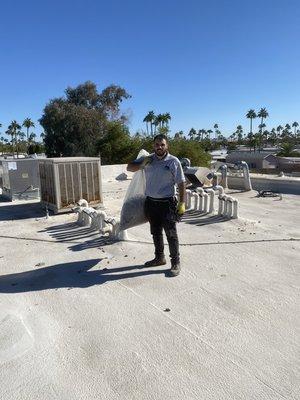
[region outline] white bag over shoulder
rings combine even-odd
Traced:
[[[145,196],[145,192],[146,184],[145,173],[143,169],[141,169],[134,173],[132,180],[127,190],[121,212],[120,223],[120,230],[125,230],[130,228],[148,222],[144,212]],[[148,151],[141,150],[138,155],[137,159],[141,157],[149,155]]]

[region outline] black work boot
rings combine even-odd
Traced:
[[[167,264],[166,263],[166,259],[164,255],[160,255],[162,256],[154,256],[156,257],[152,260],[145,262],[144,266],[145,265],[147,267],[159,266]]]
[[[178,262],[171,262],[170,276],[178,276],[180,274],[181,268],[179,260]]]

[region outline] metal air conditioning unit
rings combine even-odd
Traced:
[[[17,159],[19,158],[13,158],[9,159],[1,159],[2,167],[2,195],[7,201],[20,200],[39,199],[40,193],[40,183],[38,169],[38,160],[29,158]]]
[[[41,202],[55,213],[68,211],[81,199],[87,200],[89,204],[94,205],[103,203],[102,191],[101,168],[101,163],[100,158],[88,157],[64,157],[62,158],[51,158],[39,160],[39,168],[41,187]]]

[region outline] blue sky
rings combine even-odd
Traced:
[[[240,124],[248,131],[248,124],[244,114],[251,108],[267,107],[270,115],[266,123],[271,127],[300,120],[300,0],[263,0],[259,1],[229,0],[160,0],[144,1],[138,0],[32,1],[11,1],[1,3],[0,46],[0,121],[2,134],[12,119],[22,122],[27,116],[36,122],[41,116],[45,105],[52,98],[62,96],[66,87],[75,86],[88,80],[95,82],[100,90],[112,83],[122,85],[133,97],[121,105],[130,114],[130,129],[132,133],[145,128],[142,121],[149,109],[159,113],[169,112],[172,117],[170,126],[172,133],[182,129],[186,133],[191,127],[208,129],[218,122],[221,131],[227,136]],[[37,125],[36,134],[42,133],[42,128]]]

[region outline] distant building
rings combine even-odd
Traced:
[[[280,171],[289,172],[300,172],[300,157],[277,157]]]
[[[227,154],[227,150],[226,149],[223,149],[219,150],[215,150],[210,152],[209,154],[211,155],[212,159],[212,161],[221,161],[225,162]]]
[[[236,163],[242,161],[246,161],[250,169],[257,169],[261,170],[266,169],[277,169],[279,165],[278,159],[275,155],[271,153],[261,152],[236,151],[228,154],[226,158],[226,163]]]

